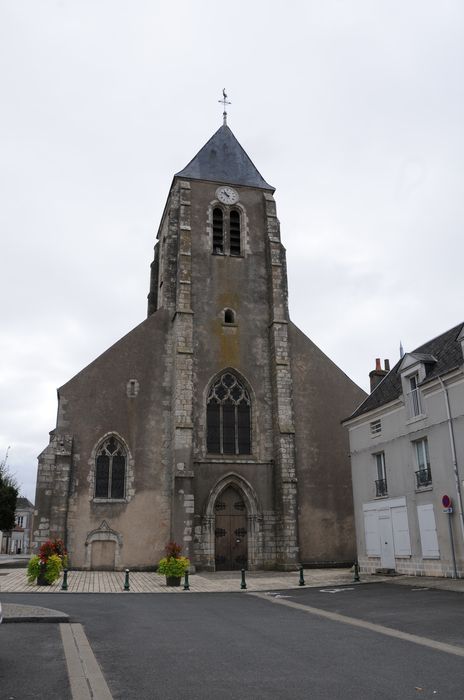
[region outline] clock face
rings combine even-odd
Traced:
[[[228,186],[222,186],[216,190],[216,195],[219,201],[225,204],[235,204],[239,200],[239,196],[237,192],[232,188]]]

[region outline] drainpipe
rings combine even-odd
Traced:
[[[449,396],[448,391],[441,377],[438,377],[444,394],[446,408],[452,456],[453,468],[455,479],[458,498],[458,503],[460,522],[463,539],[464,541],[464,526],[463,503],[460,478],[455,446],[455,442],[453,424],[450,409]]]

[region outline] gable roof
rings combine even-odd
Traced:
[[[237,140],[228,125],[223,125],[218,130],[209,140],[184,169],[175,174],[179,177],[242,185],[274,191],[274,188],[265,181],[247,154]]]
[[[437,377],[447,373],[463,364],[463,354],[461,344],[458,338],[464,327],[462,323],[420,346],[409,354],[426,363],[427,367],[426,377],[422,385]],[[402,392],[400,369],[402,358],[397,363],[367,398],[348,419],[352,419],[377,408],[398,398]]]
[[[16,503],[16,510],[28,509],[29,508],[34,508],[33,504],[26,498],[24,497],[18,497]]]

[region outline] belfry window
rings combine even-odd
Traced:
[[[225,372],[215,381],[210,390],[207,402],[207,449],[209,453],[228,454],[251,454],[251,404],[249,394],[245,388],[235,375],[230,372]]]
[[[230,211],[229,227],[229,231],[230,253],[231,256],[240,256],[241,252],[241,247],[240,216],[239,212],[235,210]]]
[[[228,255],[238,257],[242,256],[241,233],[241,215],[239,210],[235,209],[222,208],[218,206],[212,210],[212,253],[218,255]]]
[[[95,486],[95,498],[112,499],[123,499],[125,495],[126,452],[120,441],[113,436],[111,436],[104,440],[97,452],[96,461]]]
[[[216,254],[224,254],[224,220],[223,213],[221,209],[217,207],[213,211],[213,252]]]

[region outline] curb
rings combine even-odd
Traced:
[[[3,624],[14,623],[29,623],[34,622],[45,623],[62,623],[69,622],[69,615],[60,611],[36,606],[14,604],[8,603],[3,603]]]

